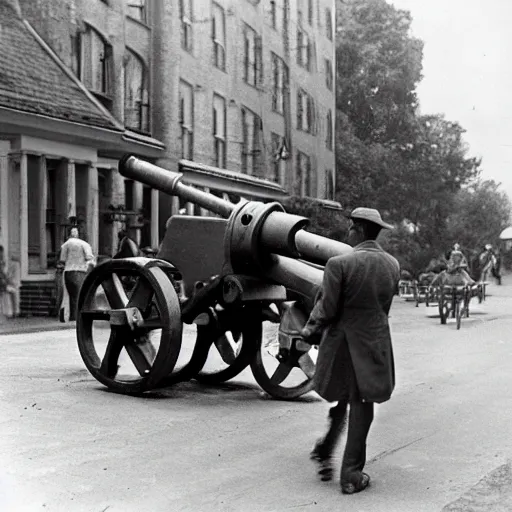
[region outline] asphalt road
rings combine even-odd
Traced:
[[[369,440],[367,472],[373,477],[370,489],[356,496],[342,496],[336,482],[320,483],[307,456],[316,438],[323,432],[328,405],[312,394],[296,402],[278,402],[263,396],[248,370],[226,385],[214,389],[189,382],[139,398],[113,394],[96,382],[83,367],[72,331],[0,336],[0,423],[0,511],[127,512],[218,512],[322,511],[342,510],[346,512],[512,511],[512,278],[501,287],[491,287],[487,301],[481,305],[472,303],[472,314],[457,332],[452,320],[443,327],[435,317],[435,309],[397,299],[391,311],[398,388],[390,401],[378,407]]]

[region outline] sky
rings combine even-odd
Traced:
[[[468,156],[482,158],[482,178],[495,180],[502,183],[502,188],[512,200],[512,0],[386,0],[397,8],[408,10],[412,16],[412,35],[424,41],[423,79],[417,88],[422,114],[444,113],[448,120],[459,122],[466,131],[465,139],[469,146]]]

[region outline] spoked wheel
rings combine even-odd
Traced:
[[[97,266],[86,278],[78,298],[77,337],[79,350],[86,367],[97,380],[111,389],[123,393],[139,393],[159,387],[175,365],[181,347],[182,329],[180,304],[172,282],[160,267],[166,263],[144,258],[131,258],[124,260],[112,260]]]
[[[481,283],[481,284],[478,285],[478,297],[479,303],[482,303],[485,299],[485,285]]]
[[[261,342],[262,336],[262,327],[261,306],[247,303],[239,306],[224,309],[217,305],[210,311],[210,322],[203,334],[209,339],[208,349],[204,363],[201,370],[194,378],[198,381],[205,384],[217,384],[222,383],[235,377],[249,366]]]
[[[318,348],[305,343],[296,336],[291,335],[286,343],[280,343],[279,337],[280,333],[277,325],[269,325],[264,340],[260,343],[254,359],[251,363],[251,369],[258,384],[273,398],[285,400],[291,400],[299,397],[313,389],[313,379],[316,367]],[[301,327],[305,324],[308,316],[302,309],[299,311],[295,310]],[[281,321],[281,329],[288,313],[284,310]]]
[[[441,292],[438,303],[438,309],[440,317],[440,323],[444,325],[446,322],[447,315],[444,306],[444,293]]]
[[[459,330],[461,326],[461,321],[464,310],[463,303],[461,299],[457,297],[455,307],[455,312],[456,320],[457,330]]]

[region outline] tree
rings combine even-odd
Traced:
[[[510,225],[512,206],[508,196],[499,189],[500,185],[493,180],[485,180],[460,190],[455,198],[454,209],[447,219],[448,227],[448,235],[454,242],[458,242],[468,253],[469,259],[474,260],[483,249],[485,245],[489,243],[497,247],[499,243],[499,236],[502,230]]]
[[[400,132],[407,132],[408,119],[413,117],[417,107],[416,86],[421,78],[423,42],[409,35],[411,16],[407,11],[398,10],[383,0],[353,0],[338,4],[338,14],[340,22],[337,28],[336,51],[337,73],[337,108],[345,113],[354,127],[355,135],[363,141],[383,142],[400,139]]]

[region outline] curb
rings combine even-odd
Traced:
[[[71,325],[68,323],[64,324],[60,324],[50,325],[30,326],[22,327],[24,326],[1,329],[0,327],[0,336],[8,335],[27,334],[35,333],[40,332],[45,332],[65,330],[75,330],[75,324]]]

